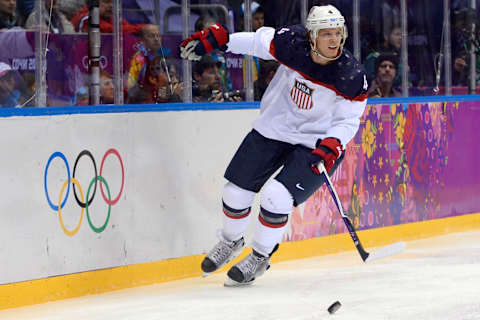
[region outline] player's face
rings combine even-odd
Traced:
[[[339,51],[343,35],[342,28],[330,28],[326,29],[321,29],[317,31],[316,47],[320,54],[328,58],[335,58]]]

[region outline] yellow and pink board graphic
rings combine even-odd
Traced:
[[[358,230],[368,229],[447,217],[476,212],[480,212],[480,199],[475,195],[480,188],[480,171],[474,169],[480,161],[479,149],[470,147],[478,132],[476,119],[480,119],[480,106],[474,100],[465,102],[368,105],[362,118],[359,132],[347,146],[345,159],[332,178],[344,208]],[[327,189],[325,185],[302,205],[296,208],[291,217],[290,229],[285,236],[284,241],[294,241],[347,232],[343,222]]]

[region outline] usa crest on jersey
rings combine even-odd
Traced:
[[[313,101],[312,96],[314,89],[310,88],[306,84],[301,82],[296,79],[295,78],[295,83],[292,89],[291,90],[291,97],[294,102],[295,102],[299,109],[311,109],[313,106]]]

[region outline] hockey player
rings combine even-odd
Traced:
[[[262,98],[260,116],[253,124],[253,129],[242,142],[226,170],[225,177],[228,181],[222,190],[223,210],[223,227],[218,233],[219,241],[203,260],[201,267],[205,275],[213,272],[240,254],[245,242],[243,236],[249,222],[252,203],[256,194],[263,188],[260,200],[260,209],[252,244],[252,253],[229,269],[226,286],[250,284],[269,268],[271,256],[278,247],[284,233],[289,215],[294,208],[308,199],[324,182],[316,166],[322,161],[331,176],[344,157],[344,147],[356,134],[366,103],[367,80],[363,68],[344,47],[347,34],[344,17],[333,5],[311,7],[305,26],[297,25],[276,29],[263,27],[254,32],[242,32],[229,35],[225,27],[216,24],[205,30],[196,33],[182,42],[180,49],[182,58],[195,60],[214,49],[226,50],[238,54],[248,54],[264,59],[273,59],[279,62],[280,66]],[[280,172],[264,186],[268,179],[282,166]]]

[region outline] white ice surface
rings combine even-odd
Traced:
[[[193,319],[197,320],[228,319],[243,320],[250,319],[263,320],[300,319],[305,320],[324,319],[339,320],[388,319],[425,320],[461,320],[480,319],[480,231],[459,233],[416,241],[408,242],[404,252],[396,256],[366,264],[362,262],[356,251],[273,264],[271,269],[252,286],[239,288],[223,288],[225,274],[213,274],[206,278],[201,277],[77,298],[1,311],[0,319],[47,319],[51,320],[100,319]],[[328,315],[327,307],[339,299],[343,306],[333,315]],[[376,248],[365,248],[370,251]]]

